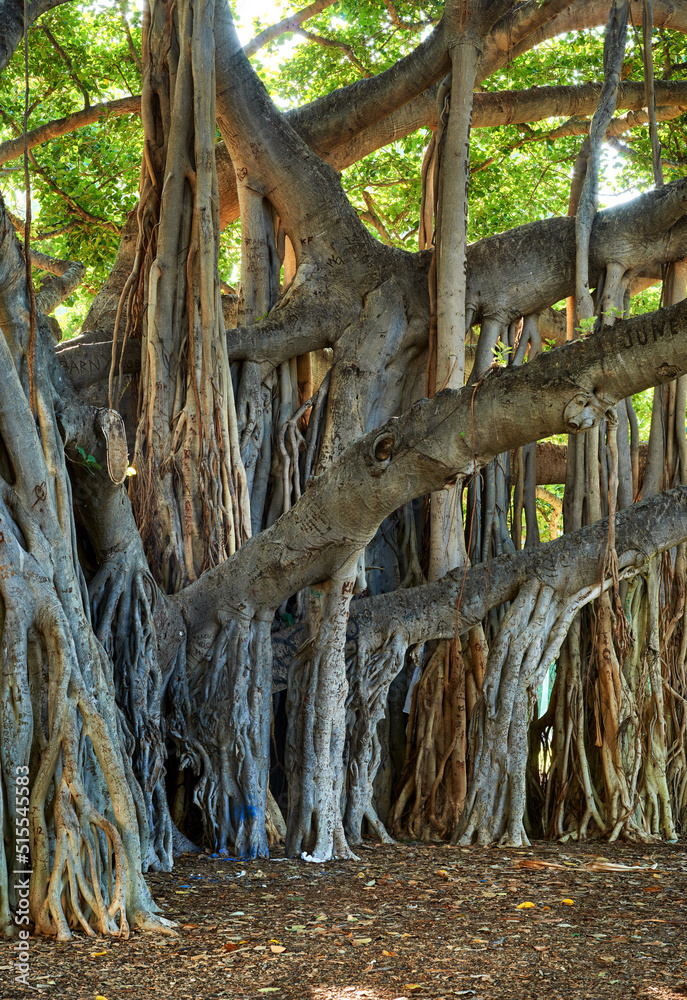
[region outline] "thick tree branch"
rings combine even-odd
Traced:
[[[564,217],[542,220],[481,241],[468,248],[467,301],[476,322],[485,317],[506,324],[526,315],[544,313],[540,334],[546,340],[563,335],[559,319],[545,312],[548,307],[566,297],[574,289],[574,219]],[[610,259],[624,264],[630,281],[646,274],[652,281],[659,277],[661,265],[687,256],[687,179],[645,194],[626,204],[597,213],[592,232],[590,271],[593,284]],[[300,283],[267,318],[251,326],[227,330],[227,345],[229,360],[252,359],[272,366],[304,352],[333,346],[361,309],[359,288],[341,289],[333,308],[332,290]],[[395,248],[377,248],[377,269],[373,288],[395,272],[407,285],[426,290],[430,254],[409,255]],[[73,343],[59,348],[59,356],[78,380],[80,387],[100,381],[104,371],[93,347]],[[105,317],[88,316],[84,329],[109,328],[106,320],[117,306],[114,295]],[[494,265],[495,260],[507,268],[512,280],[504,286]],[[127,364],[140,365],[133,354]],[[113,287],[124,282],[113,276]],[[100,334],[97,342],[105,342],[108,336]]]
[[[295,14],[289,15],[278,22],[266,28],[257,35],[245,46],[244,51],[248,57],[253,56],[258,50],[286,33],[297,31],[303,23],[334,4],[337,0],[316,0]]]
[[[510,63],[518,56],[544,41],[570,31],[596,27],[605,23],[608,16],[609,6],[608,0],[574,0],[574,2],[562,5],[557,13],[520,39],[514,39],[505,51],[501,46],[496,46],[493,52],[486,47],[482,63],[483,78],[490,75],[498,69]],[[667,0],[658,0],[653,4],[654,26],[673,29],[683,33],[687,31],[687,9],[685,5]],[[630,18],[633,24],[641,23],[643,15],[643,0],[630,0]]]
[[[422,127],[435,129],[437,124],[436,87],[431,88],[374,124],[362,128],[352,136],[348,133],[339,137],[338,145],[320,138],[316,124],[304,119],[304,108],[285,113],[286,120],[309,144],[315,153],[340,171],[371,153],[411,134]],[[482,128],[539,121],[546,118],[591,115],[598,102],[602,84],[590,83],[569,87],[537,87],[526,90],[474,94],[472,128]],[[220,176],[221,223],[224,227],[238,217],[238,201],[233,167],[225,147],[221,143],[218,147],[218,172]],[[682,107],[687,105],[687,82],[656,82],[656,100],[664,108],[669,106]],[[618,108],[637,111],[644,107],[644,85],[626,80],[619,87]],[[316,108],[317,102],[307,107]]]
[[[14,0],[4,0],[0,4],[0,73],[4,70],[23,36],[24,32],[24,11],[23,4]],[[28,4],[28,24],[33,24],[44,13],[63,3],[69,2],[69,0],[35,0]]]
[[[131,114],[140,115],[140,96],[136,95],[91,106],[63,118],[52,121],[33,129],[27,133],[28,146],[31,150],[36,146],[111,116]],[[24,147],[23,136],[3,142],[0,146],[0,164],[22,156]]]
[[[421,400],[405,414],[361,438],[308,487],[302,499],[273,526],[250,540],[231,558],[175,597],[192,633],[188,651],[190,661],[204,656],[226,614],[274,610],[285,599],[313,581],[333,578],[354,552],[364,549],[382,520],[406,501],[435,490],[487,463],[497,454],[553,434],[585,430],[607,414],[620,399],[658,383],[670,381],[687,370],[687,307],[685,303],[625,322],[541,356],[523,367],[494,370],[475,386],[442,392],[430,400]]]
[[[234,162],[240,182],[272,203],[294,248],[298,268],[307,257],[309,282],[324,278],[328,285],[357,282],[369,268],[375,243],[345,196],[337,173],[312,152],[271,101],[265,87],[252,68],[238,40],[228,4],[219,8],[215,20],[217,44],[217,122]],[[293,288],[305,278],[300,269]],[[352,252],[343,252],[344,243]],[[328,264],[334,260],[334,273]]]
[[[514,555],[500,556],[466,570],[462,567],[447,574],[436,582],[353,601],[347,631],[352,650],[363,650],[367,658],[400,634],[405,647],[435,639],[452,639],[483,620],[489,610],[515,598],[523,585],[534,578],[571,598],[583,588],[601,583],[599,553],[604,551],[608,538],[608,517],[560,537],[541,547],[523,549]],[[678,487],[626,508],[616,516],[616,544],[619,572],[639,573],[655,555],[687,540],[687,487]],[[285,686],[286,676],[295,650],[301,646],[305,638],[303,625],[275,633],[273,644],[275,657],[273,674],[277,691]]]

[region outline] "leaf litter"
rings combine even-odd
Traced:
[[[128,940],[100,939],[95,942],[78,933],[67,946],[44,938],[30,939],[30,978],[43,995],[68,1000],[152,1000],[253,1000],[262,994],[290,1000],[405,1000],[415,996],[442,1000],[462,996],[488,1000],[571,1000],[639,997],[648,1000],[687,999],[687,857],[683,845],[602,845],[608,857],[599,856],[599,843],[574,846],[540,842],[530,849],[450,848],[443,844],[383,846],[365,842],[359,862],[331,861],[318,867],[284,858],[280,852],[271,860],[233,862],[226,857],[188,856],[180,859],[171,873],[150,873],[146,879],[164,915],[179,922],[174,938],[133,932]],[[0,966],[12,962],[11,943],[0,943]]]

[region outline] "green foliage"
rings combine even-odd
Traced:
[[[512,346],[507,345],[500,341],[493,347],[492,351],[494,356],[494,362],[499,366],[503,367],[507,366],[509,356],[513,350]]]
[[[118,231],[130,210],[136,206],[142,144],[139,116],[105,117],[94,124],[33,149],[31,171],[33,217],[32,238],[39,249],[57,258],[80,260],[87,266],[84,286],[63,306],[59,318],[70,330],[84,314],[90,300],[110,271],[119,241]],[[90,106],[140,92],[140,74],[128,50],[119,4],[80,6],[69,4],[54,8],[29,30],[30,105],[29,130],[84,108],[87,94]],[[0,141],[12,138],[23,129],[24,97],[23,50],[19,49],[0,78]],[[5,168],[16,168],[2,188],[8,204],[18,215],[24,216],[23,170],[19,159]],[[140,12],[134,7],[127,16],[134,44],[140,49]],[[44,29],[48,29],[65,56],[57,51]]]
[[[83,466],[91,475],[95,475],[95,470],[101,470],[102,467],[100,466],[95,458],[92,454],[88,454],[83,447],[77,445],[77,451],[81,457]]]
[[[108,118],[35,149],[31,175],[34,216],[33,235],[40,249],[57,257],[82,260],[87,267],[84,284],[57,313],[67,335],[76,331],[91,299],[109,272],[116,252],[119,228],[136,204],[142,142],[140,119],[135,115]],[[408,0],[395,3],[400,20],[419,27],[415,32],[393,23],[388,7],[373,0],[340,0],[302,26],[317,42],[296,31],[273,41],[253,56],[253,63],[280,108],[296,107],[391,66],[426,37],[444,6],[433,0],[418,5]],[[91,105],[141,91],[140,73],[129,49],[120,4],[109,0],[88,6],[62,5],[51,10],[30,30],[31,129],[84,107],[86,91]],[[472,130],[469,240],[474,241],[538,219],[567,213],[571,169],[583,138],[549,136],[562,120],[553,119],[532,125]],[[375,236],[410,251],[416,249],[421,197],[420,169],[430,133],[421,131],[372,154],[343,172],[343,186]],[[603,31],[595,28],[548,40],[484,81],[483,88],[492,91],[547,85],[577,84],[602,78]],[[623,138],[619,150],[605,151],[600,182],[601,205],[620,194],[645,190],[653,185],[648,128],[637,128]],[[21,130],[23,111],[23,54],[19,50],[0,79],[0,139],[12,138]],[[653,49],[657,75],[673,74],[687,61],[687,40],[678,32],[654,30]],[[685,159],[685,118],[660,125],[667,181],[682,172]],[[239,277],[240,227],[237,222],[221,235],[220,275],[234,285]],[[21,216],[24,202],[21,160],[5,166],[3,192],[10,206]],[[640,42],[634,29],[630,30],[623,77],[639,81],[643,78]],[[303,4],[276,4],[273,17],[253,20],[254,34]],[[141,12],[134,6],[125,14],[134,46],[140,52]],[[658,305],[655,289],[632,299],[632,314]],[[65,54],[58,53],[43,27],[47,27]]]

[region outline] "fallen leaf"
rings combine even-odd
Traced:
[[[662,887],[660,886],[648,886],[650,887],[646,887],[642,890],[645,892],[658,892],[662,891]]]
[[[392,951],[383,950],[381,954],[385,957],[396,957],[396,953]]]
[[[563,898],[561,901],[563,904],[571,906],[574,905],[574,901],[571,899],[567,898]]]
[[[405,984],[405,988],[410,991],[415,991],[423,988],[421,984]]]
[[[268,993],[279,992],[281,988],[277,987],[266,987],[258,989],[258,993]]]
[[[366,944],[371,943],[372,939],[371,937],[366,937],[362,938],[353,938],[352,943],[357,946]]]
[[[584,866],[586,870],[593,871],[616,872],[651,871],[657,869],[657,864],[646,866],[637,865],[631,866],[610,862],[603,859],[599,859],[594,861],[589,862]]]
[[[224,945],[224,950],[231,952],[232,951],[238,950],[238,945],[235,944],[231,942],[226,942]]]
[[[93,953],[93,957],[107,955],[108,952],[105,950],[106,951],[101,951]]]
[[[615,958],[614,956],[604,955],[599,955],[598,957],[599,961],[601,961],[607,963],[614,963],[616,959]]]
[[[279,945],[270,945],[270,951],[275,954],[280,954],[286,951],[285,946]]]
[[[551,862],[537,859],[531,859],[525,858],[518,861],[515,865],[516,868],[521,868],[539,870],[547,868],[560,869],[564,870],[565,866],[555,862]]]
[[[534,903],[530,901],[526,901],[521,903],[516,906],[517,909],[523,909],[536,907]]]
[[[549,946],[538,945],[534,945],[534,950],[539,952],[543,952],[544,951],[549,950]]]

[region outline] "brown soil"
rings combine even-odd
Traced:
[[[319,866],[285,859],[278,853],[270,861],[238,862],[207,856],[182,858],[171,874],[149,876],[152,892],[166,916],[179,921],[178,936],[162,937],[133,933],[128,940],[89,939],[79,933],[69,945],[39,938],[30,940],[30,982],[47,996],[72,1000],[141,1000],[158,997],[167,1000],[260,1000],[401,1000],[466,997],[471,1000],[640,997],[649,1000],[683,1000],[687,995],[687,853],[685,841],[676,845],[536,844],[532,850],[450,848],[443,845],[364,846],[357,862],[334,861]],[[14,981],[10,943],[0,943],[0,997],[5,1000],[34,995]],[[589,870],[600,859],[643,868],[632,871]],[[532,867],[543,860],[562,867]]]

